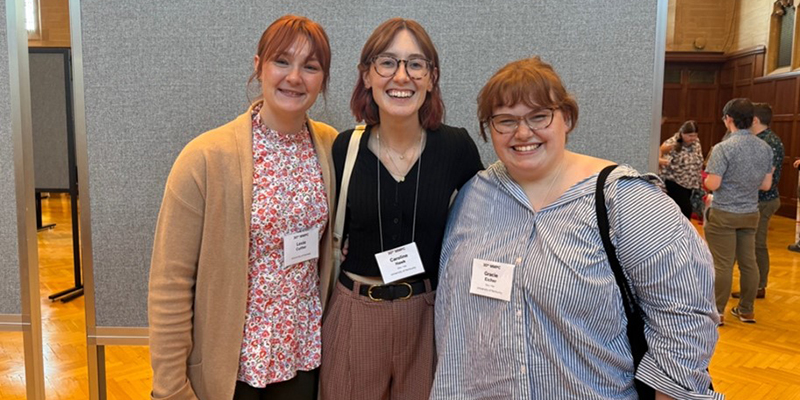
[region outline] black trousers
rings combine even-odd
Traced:
[[[692,193],[692,189],[688,189],[670,180],[665,180],[665,184],[668,196],[674,200],[680,208],[682,213],[689,219],[691,219],[692,211],[691,197]]]
[[[241,381],[237,381],[233,400],[316,400],[317,396],[318,378],[319,368],[311,371],[298,371],[296,376],[290,380],[267,385],[265,388],[255,388]]]

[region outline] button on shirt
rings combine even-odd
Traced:
[[[601,241],[594,208],[596,174],[574,185],[552,203],[535,213],[522,189],[510,177],[500,161],[473,178],[460,192],[449,219],[441,260],[440,280],[435,311],[435,325],[438,362],[431,400],[488,399],[636,399],[634,376],[656,389],[677,398],[708,399],[724,397],[708,390],[710,379],[706,369],[718,337],[714,302],[712,258],[707,248],[690,223],[651,180],[658,180],[654,175],[641,176],[629,167],[619,166],[608,179],[606,194],[612,236],[619,259],[647,316],[645,334],[650,348],[634,373],[621,297]],[[515,264],[510,302],[469,294],[473,259]]]
[[[758,212],[758,189],[766,174],[772,170],[773,150],[768,144],[745,129],[734,132],[727,138],[713,147],[706,169],[706,173],[717,175],[722,178],[720,187],[715,191],[711,207],[728,212],[741,214]]]

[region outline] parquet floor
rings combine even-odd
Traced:
[[[47,298],[51,294],[74,286],[71,226],[70,219],[70,203],[67,195],[52,194],[50,198],[43,200],[43,224],[56,223],[55,229],[38,232],[40,272],[40,294],[42,311],[45,390],[47,400],[84,400],[89,398],[84,305],[84,296],[67,303],[52,302]],[[107,387],[109,400],[148,399],[152,374],[149,365],[149,354],[147,346],[106,346]],[[24,358],[21,332],[0,332],[0,400],[25,399]]]
[[[800,254],[787,251],[785,246],[794,240],[794,220],[775,216],[771,222],[769,238],[772,266],[766,299],[756,302],[757,324],[744,324],[729,316],[720,331],[720,341],[710,367],[716,388],[726,394],[728,400],[800,400],[800,286]],[[43,201],[43,220],[57,223],[54,230],[39,232],[40,256],[40,291],[42,303],[44,355],[47,399],[88,399],[84,311],[84,297],[68,303],[50,302],[46,296],[71,286],[73,282],[69,201],[66,196],[54,195]],[[148,350],[145,346],[106,346],[108,398],[113,400],[148,399],[151,377]],[[0,400],[25,399],[22,334],[17,332],[0,332]]]

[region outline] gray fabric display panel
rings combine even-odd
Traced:
[[[17,205],[15,189],[15,177],[11,106],[10,84],[8,43],[7,32],[6,8],[4,4],[0,8],[0,207],[4,208],[0,214],[0,314],[21,314],[20,279],[19,252],[18,248]]]
[[[63,52],[37,52],[32,51],[29,55],[33,144],[34,148],[35,189],[40,189],[58,191],[66,191],[70,190],[69,167],[67,105],[65,73],[65,56]]]
[[[357,76],[356,65],[362,46],[374,28],[388,18],[398,16],[415,19],[427,28],[439,51],[441,60],[441,85],[447,108],[447,124],[467,127],[480,147],[485,164],[496,160],[491,145],[477,139],[476,94],[491,74],[507,62],[536,54],[553,64],[577,99],[581,110],[577,129],[569,137],[570,149],[627,163],[643,171],[647,169],[651,131],[656,106],[655,77],[657,1],[625,2],[573,0],[505,1],[500,2],[411,0],[398,2],[312,0],[300,2],[286,0],[227,2],[204,0],[166,2],[150,0],[82,0],[81,4],[87,131],[97,326],[139,327],[147,325],[146,304],[148,271],[154,228],[167,174],[180,149],[194,136],[227,122],[244,111],[249,103],[245,84],[253,68],[253,57],[260,34],[272,20],[286,13],[305,15],[321,23],[331,38],[333,57],[330,85],[326,100],[321,97],[310,115],[343,131],[356,124],[349,110],[349,99]]]

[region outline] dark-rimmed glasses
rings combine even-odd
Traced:
[[[548,128],[552,124],[555,109],[540,109],[532,112],[520,117],[509,114],[498,114],[490,117],[490,123],[494,130],[500,134],[512,134],[516,132],[520,123],[523,119],[530,130],[534,131]]]
[[[418,80],[427,76],[430,69],[430,61],[420,57],[411,58],[406,60],[400,59],[390,56],[377,56],[371,61],[377,74],[385,78],[390,78],[395,76],[401,62],[404,63],[406,75],[413,79]]]

